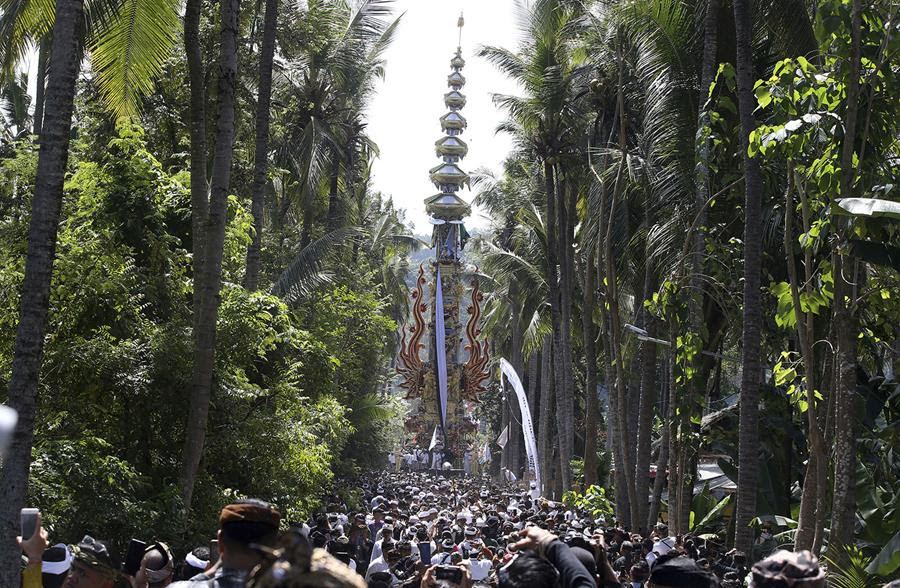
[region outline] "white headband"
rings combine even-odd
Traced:
[[[202,560],[197,557],[192,553],[188,553],[185,559],[185,563],[195,568],[201,569],[205,570],[209,562]]]
[[[60,575],[66,573],[71,567],[73,556],[65,544],[58,544],[52,547],[58,547],[64,549],[65,556],[62,561],[42,561],[41,570],[44,573],[55,575]]]

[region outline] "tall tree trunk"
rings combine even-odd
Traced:
[[[598,283],[603,285],[603,301],[598,305],[602,319],[603,336],[601,340],[605,341],[606,349],[606,360],[605,381],[608,397],[607,426],[607,445],[611,452],[614,469],[615,505],[616,519],[621,523],[626,523],[630,514],[630,506],[623,468],[624,458],[624,449],[620,432],[622,426],[619,415],[619,404],[616,380],[614,343],[611,330],[612,326],[609,282],[607,257],[612,254],[608,246],[609,235],[607,210],[609,206],[608,190],[602,183],[600,187],[601,192],[598,216],[599,220],[598,231],[603,240],[598,259]]]
[[[638,517],[633,523],[636,529],[642,532],[647,529],[649,495],[649,474],[651,455],[653,413],[657,395],[657,344],[651,341],[643,341],[640,347],[640,399],[635,480],[638,501],[637,508]],[[657,281],[649,262],[647,262],[643,299],[650,299],[655,290]],[[656,319],[647,311],[642,313],[644,320],[643,327],[651,337],[656,337]]]
[[[834,289],[834,324],[837,337],[837,384],[835,391],[834,482],[831,529],[829,549],[833,557],[840,557],[838,550],[852,542],[854,529],[855,498],[853,493],[856,464],[854,397],[856,393],[856,363],[857,328],[854,310],[856,295],[851,286],[858,283],[856,264],[845,254],[849,235],[848,227],[844,225],[839,229],[833,257]],[[853,158],[857,129],[860,88],[860,78],[862,6],[861,0],[853,0],[851,12],[851,43],[846,108],[844,115],[845,132],[842,146],[840,188],[841,198],[849,198],[854,195],[855,173]]]
[[[46,79],[47,70],[52,39],[46,37],[40,40],[36,76],[36,86],[32,133],[40,138],[43,123]]]
[[[191,399],[183,453],[183,466],[181,478],[183,504],[186,511],[190,511],[194,485],[202,457],[206,434],[214,365],[214,356],[227,208],[227,201],[230,185],[235,129],[235,93],[238,61],[237,56],[239,0],[220,0],[221,34],[220,38],[218,114],[215,151],[209,207],[205,229],[202,277],[198,315],[195,321],[196,327]]]
[[[813,315],[802,311],[800,297],[800,286],[795,257],[793,226],[794,203],[793,198],[793,168],[789,165],[785,207],[784,242],[793,309],[804,367],[804,377],[806,390],[809,452],[809,458],[803,486],[798,527],[795,542],[795,550],[817,550],[821,543],[821,531],[817,529],[817,505],[820,493],[827,491],[827,458],[823,439],[818,420],[815,373],[816,364],[813,349]],[[812,275],[812,257],[811,248],[805,248],[806,279],[804,283],[804,290],[809,293]],[[801,196],[803,207],[804,233],[809,231],[808,208],[805,197]]]
[[[669,366],[668,406],[667,411],[668,418],[665,425],[668,430],[669,447],[668,452],[668,499],[667,512],[671,534],[682,534],[681,524],[678,507],[678,498],[681,493],[683,485],[680,474],[679,462],[683,446],[679,442],[678,437],[680,429],[680,418],[677,414],[680,408],[678,394],[679,390],[675,378],[676,355],[673,349],[668,360]],[[670,333],[669,340],[673,340],[674,333],[670,326]]]
[[[544,162],[544,173],[546,205],[547,261],[547,276],[553,333],[553,350],[557,432],[559,440],[560,476],[563,488],[567,488],[571,482],[571,470],[568,460],[571,456],[572,439],[564,434],[565,426],[571,427],[571,422],[567,424],[565,418],[567,401],[565,392],[566,386],[564,369],[565,363],[561,308],[557,235],[557,214],[556,210],[557,194],[554,170],[552,163]],[[568,402],[570,411],[574,408]]]
[[[551,485],[551,456],[552,448],[551,421],[550,416],[554,406],[553,391],[555,378],[553,373],[552,350],[552,335],[546,335],[543,340],[541,351],[541,373],[540,382],[541,386],[538,419],[539,438],[538,443],[540,455],[542,475],[542,483],[544,487],[540,490],[543,496],[549,496]]]
[[[257,100],[254,169],[251,208],[254,233],[246,254],[245,288],[252,291],[258,289],[261,243],[264,220],[264,201],[267,182],[268,158],[268,150],[273,62],[277,21],[278,0],[265,0],[264,28],[259,63],[259,83]]]
[[[621,446],[622,461],[617,465],[623,472],[626,493],[628,497],[629,511],[626,527],[630,527],[637,519],[637,500],[634,476],[634,464],[627,440],[627,412],[626,377],[622,352],[620,314],[619,310],[617,270],[612,247],[612,231],[618,201],[623,191],[624,181],[624,172],[627,157],[626,142],[626,120],[624,106],[624,83],[623,78],[624,60],[620,48],[619,60],[618,109],[620,113],[619,122],[619,142],[620,158],[606,223],[605,254],[607,290],[607,304],[609,308],[609,328],[611,339],[611,352],[610,357],[615,376],[615,392],[617,399],[618,442]]]
[[[558,405],[557,420],[559,424],[560,450],[560,459],[565,462],[562,466],[564,472],[570,472],[563,479],[563,491],[569,490],[572,483],[570,462],[574,455],[574,399],[574,363],[571,332],[572,324],[572,249],[574,204],[570,195],[574,196],[570,182],[564,181],[563,174],[557,166],[556,183],[559,237],[557,241],[559,249],[560,273],[560,312],[561,318],[560,329],[563,385],[558,395]]]
[[[856,335],[858,328],[851,308],[853,297],[847,275],[848,271],[854,283],[858,277],[853,269],[853,262],[840,252],[833,256],[833,265],[835,278],[834,317],[836,340],[837,385],[833,391],[835,395],[834,410],[834,485],[831,514],[831,528],[829,538],[829,551],[832,556],[842,560],[840,548],[852,543],[854,530],[855,504],[854,488],[856,464],[856,419],[854,413],[854,398],[856,394]]]
[[[707,379],[702,377],[704,357],[698,353],[693,360],[694,375],[685,382],[684,397],[680,399],[678,434],[675,439],[677,450],[670,461],[677,473],[673,476],[678,488],[670,488],[670,509],[674,515],[674,528],[681,532],[688,532],[700,438],[699,430],[693,433],[692,417],[701,416],[705,405],[707,386]],[[694,205],[696,213],[696,231],[691,237],[689,311],[691,332],[699,339],[701,348],[705,348],[704,333],[704,286],[707,210],[710,188],[709,158],[711,141],[706,140],[698,143],[696,157],[697,163],[696,167]],[[708,0],[704,22],[704,44],[697,109],[697,129],[709,125],[709,114],[705,108],[710,86],[714,80],[717,69],[716,57],[718,46],[718,20],[721,0]]]
[[[327,230],[332,231],[340,227],[341,221],[341,207],[339,191],[340,165],[340,159],[336,152],[333,156],[331,173],[329,184],[329,203],[327,215]]]
[[[190,130],[190,164],[193,271],[194,285],[193,297],[194,320],[194,336],[196,345],[197,321],[199,314],[200,294],[203,277],[203,238],[208,206],[207,158],[206,135],[206,91],[202,48],[199,31],[202,5],[202,0],[187,0],[184,19],[184,37],[190,96],[189,110]]]
[[[50,66],[50,74],[46,92],[46,114],[43,128],[33,195],[24,275],[19,303],[19,322],[17,327],[11,375],[8,392],[8,405],[18,412],[18,422],[0,473],[0,586],[18,586],[20,582],[20,551],[15,540],[19,527],[19,513],[25,501],[33,445],[37,395],[48,311],[51,281],[67,162],[76,83],[81,59],[81,25],[83,21],[83,0],[57,0],[51,53],[55,56]]]
[[[748,554],[753,545],[753,530],[749,523],[755,515],[760,451],[758,406],[761,369],[760,348],[762,309],[760,288],[761,278],[762,220],[761,210],[763,193],[762,175],[758,158],[749,157],[749,135],[756,129],[753,114],[756,104],[753,90],[754,80],[751,43],[753,24],[751,0],[734,0],[734,14],[736,34],[736,62],[742,154],[745,178],[744,269],[743,302],[742,363],[738,464],[739,468],[736,515],[735,548]]]
[[[662,493],[667,481],[667,472],[669,465],[670,433],[670,428],[667,423],[673,422],[674,418],[671,402],[666,402],[666,409],[663,422],[656,472],[646,525],[651,530],[658,520]],[[672,382],[673,378],[670,361],[664,361],[665,367],[663,371],[665,383],[662,392],[664,398],[674,387]]]
[[[597,483],[597,430],[598,426],[597,403],[597,375],[596,330],[593,319],[593,312],[595,305],[595,286],[594,277],[596,257],[596,249],[590,246],[584,268],[582,326],[585,361],[585,434],[584,457],[584,474],[586,487]]]

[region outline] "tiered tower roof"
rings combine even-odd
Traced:
[[[466,105],[466,97],[461,91],[465,84],[465,79],[461,72],[465,65],[464,61],[460,45],[450,63],[452,72],[448,75],[448,84],[450,91],[444,95],[444,102],[449,111],[440,118],[441,129],[445,135],[436,141],[436,155],[441,158],[442,162],[430,170],[430,178],[440,192],[425,200],[426,211],[434,217],[448,219],[458,219],[469,214],[470,206],[456,194],[465,185],[469,184],[469,176],[457,165],[467,154],[468,146],[459,136],[466,128],[467,122],[460,110]],[[461,15],[458,24],[460,32],[464,22]]]

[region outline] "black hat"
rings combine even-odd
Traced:
[[[65,544],[58,544],[45,549],[42,558],[42,585],[48,588],[59,588],[65,580],[72,564],[73,556]]]
[[[683,556],[679,556],[671,559],[662,559],[653,566],[650,576],[650,581],[657,585],[662,585],[674,588],[711,588],[718,586],[715,577],[709,572],[700,568],[693,559]]]

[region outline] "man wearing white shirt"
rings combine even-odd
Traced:
[[[492,567],[492,562],[483,557],[483,545],[480,538],[475,538],[470,541],[470,547],[469,558],[462,562],[469,570],[472,582],[481,582],[487,580],[489,574]]]
[[[431,565],[449,565],[451,560],[454,544],[450,539],[444,541],[438,546],[440,550],[431,557]]]
[[[395,549],[395,545],[392,541],[382,543],[383,552],[377,557],[373,557],[367,569],[365,577],[367,583],[373,574],[380,572],[390,572],[390,564],[394,561],[390,558],[396,559],[398,555]],[[397,581],[394,576],[392,579],[392,585]]]

